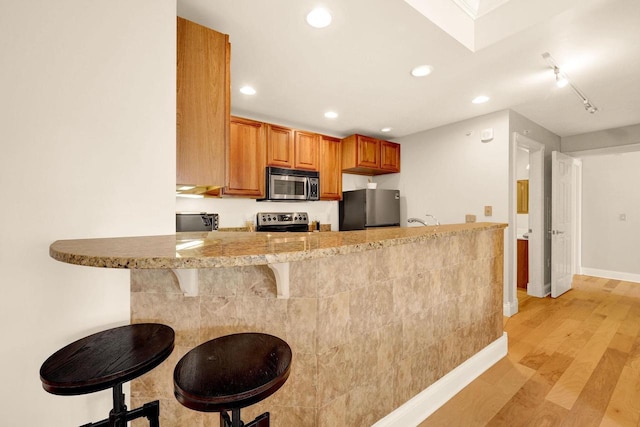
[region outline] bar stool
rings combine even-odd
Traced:
[[[113,407],[108,418],[98,422],[86,424],[80,427],[96,427],[100,426],[125,427],[129,421],[145,416],[149,421],[150,427],[159,427],[159,401],[150,402],[139,408],[132,410],[127,410],[122,384],[146,373],[164,361],[173,351],[175,334],[172,328],[163,324],[147,323],[129,325],[105,330],[78,340],[62,348],[49,357],[41,366],[40,375],[43,387],[47,392],[58,395],[80,395],[113,388]]]
[[[225,336],[208,341],[189,351],[177,364],[174,371],[174,393],[177,400],[186,407],[200,412],[220,412],[220,427],[269,427],[269,412],[265,412],[246,425],[240,418],[240,409],[259,402],[277,391],[286,381],[289,375],[292,355],[289,345],[281,339],[271,335],[259,333],[240,333]],[[231,419],[227,412],[232,412]]]

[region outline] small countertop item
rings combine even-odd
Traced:
[[[65,240],[55,241],[50,247],[50,256],[58,261],[85,266],[133,269],[190,269],[272,264],[319,258],[425,241],[430,239],[485,230],[506,228],[506,224],[494,223],[467,223],[459,224],[409,228],[393,227],[377,228],[358,231],[313,233],[309,232],[275,233],[197,232],[158,236]]]

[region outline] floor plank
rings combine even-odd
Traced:
[[[572,283],[573,289],[556,299],[531,297],[518,289],[519,313],[503,322],[509,343],[509,354],[468,386],[422,423],[419,427],[442,426],[640,426],[640,283],[576,275]]]

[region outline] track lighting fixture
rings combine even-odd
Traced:
[[[562,72],[554,59],[548,52],[544,52],[542,56],[545,60],[549,66],[554,72],[556,81],[556,85],[561,88],[567,86],[569,86],[576,95],[581,101],[586,111],[592,114],[599,110],[586,96],[579,88],[570,82],[568,76],[563,72]]]
[[[554,67],[554,71],[556,79],[556,85],[561,88],[566,86],[569,82],[565,74],[561,73],[558,67]]]

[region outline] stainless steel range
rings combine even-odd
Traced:
[[[303,232],[308,231],[309,225],[308,214],[305,212],[262,212],[257,214],[256,231],[283,232]]]

